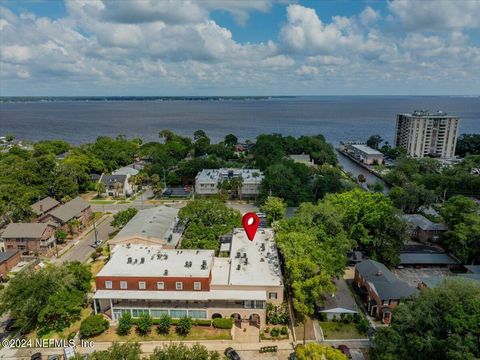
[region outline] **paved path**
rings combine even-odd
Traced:
[[[61,264],[67,262],[76,261],[85,262],[94,250],[92,246],[95,241],[95,234],[92,226],[85,234],[74,241],[74,246],[68,249],[61,257],[57,258],[53,257],[50,261],[55,264]],[[108,239],[110,233],[116,230],[114,227],[110,225],[112,218],[111,216],[103,216],[98,223],[96,227],[97,229],[97,236],[98,240],[103,242]]]

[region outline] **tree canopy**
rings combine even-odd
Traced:
[[[224,234],[231,232],[233,228],[241,226],[241,216],[240,212],[229,207],[219,200],[214,198],[208,199],[196,199],[180,210],[179,215],[179,222],[185,225],[185,230],[181,245],[183,248],[204,249],[208,249],[219,250],[219,237]]]
[[[341,351],[336,349],[331,346],[314,343],[309,343],[305,345],[300,345],[296,347],[295,352],[295,359],[302,360],[347,360],[347,358]]]
[[[380,328],[376,334],[372,354],[372,360],[408,360],[413,359],[424,360],[473,360],[480,357],[480,287],[477,282],[460,279],[449,279],[436,288],[423,290],[419,297],[410,302],[401,303],[394,311],[391,326]]]

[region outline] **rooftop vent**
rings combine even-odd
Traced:
[[[201,269],[204,270],[207,268],[207,264],[206,260],[203,260],[202,262]]]
[[[143,257],[141,257],[140,264],[143,264],[145,262],[145,258]]]
[[[136,264],[137,263],[137,259],[136,258],[133,262],[133,264]]]
[[[240,258],[241,257],[241,253],[239,252],[236,253],[236,258]]]
[[[264,262],[265,260],[266,259],[262,258],[261,257],[260,262]]]
[[[167,276],[168,274],[168,269],[165,269],[164,272],[164,276]]]
[[[132,257],[128,257],[127,262],[127,264],[131,264],[132,262]]]
[[[382,275],[382,271],[380,270],[379,269],[376,273],[376,276],[381,276]]]
[[[241,269],[241,265],[239,263],[236,268],[236,270],[240,270]]]

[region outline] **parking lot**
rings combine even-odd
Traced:
[[[421,282],[426,282],[430,284],[440,282],[447,276],[451,275],[451,272],[446,268],[438,267],[418,268],[410,267],[406,267],[401,269],[394,269],[393,271],[397,277],[401,280],[406,282],[410,285],[416,287]]]

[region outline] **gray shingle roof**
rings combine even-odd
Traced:
[[[49,214],[60,220],[63,223],[65,223],[77,216],[80,215],[81,212],[90,207],[90,204],[81,198],[81,197],[77,197],[72,200],[58,207],[50,212]]]
[[[6,261],[12,257],[19,252],[17,251],[19,250],[6,250],[8,251],[0,252],[0,263],[2,263]]]
[[[331,294],[325,294],[323,306],[320,306],[320,311],[324,311],[338,308],[345,309],[352,311],[357,311],[356,304],[354,299],[344,279],[334,279],[336,287],[336,291],[333,295]]]
[[[41,238],[48,226],[48,224],[44,223],[9,223],[2,235],[3,239],[18,238],[27,238],[36,239]]]
[[[125,183],[127,176],[128,175],[103,175],[101,179],[101,182],[108,186],[112,186],[117,182],[121,183],[122,185]]]
[[[418,289],[417,289],[398,279],[385,265],[373,260],[366,260],[356,265],[356,268],[361,276],[370,283],[382,300],[408,298],[418,294]]]
[[[435,231],[433,230],[442,231],[446,231],[447,227],[443,224],[439,223],[434,223],[422,215],[420,214],[407,214],[402,216],[403,219],[412,225],[416,226],[425,231]]]
[[[465,268],[470,272],[476,274],[480,274],[480,265],[465,265]]]
[[[31,207],[34,213],[38,215],[45,213],[49,211],[59,204],[60,203],[56,200],[50,197],[47,197],[43,199],[38,201],[31,205]]]

